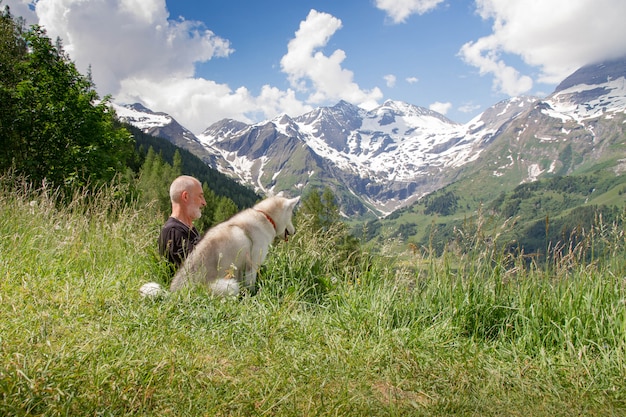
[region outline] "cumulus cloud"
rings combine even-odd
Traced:
[[[255,97],[243,86],[233,91],[227,85],[200,78],[187,77],[179,79],[169,79],[167,83],[141,78],[128,78],[123,81],[120,95],[116,97],[118,101],[127,103],[142,102],[149,108],[156,109],[176,116],[177,120],[192,131],[198,133],[207,127],[213,122],[226,118],[230,118],[245,122],[256,122],[249,115],[259,116],[263,118],[269,118],[284,112],[288,109],[295,114],[300,114],[311,110],[311,107],[298,100],[295,96],[295,91],[290,89],[283,91],[267,85],[263,86],[259,95]]]
[[[341,68],[345,54],[338,49],[330,58],[314,52],[318,46],[323,46],[342,23],[329,15],[312,13],[303,25],[329,24],[326,28],[320,28],[321,39],[306,31],[294,40],[296,46],[305,45],[305,56],[298,57],[299,51],[292,50],[286,55],[285,62],[294,62],[288,74],[298,88],[282,90],[268,85],[263,86],[256,97],[245,87],[232,88],[228,85],[197,77],[195,71],[196,64],[231,55],[234,51],[229,41],[215,34],[201,22],[180,18],[171,20],[164,0],[4,0],[10,7],[14,15],[26,17],[29,24],[42,24],[51,39],[61,38],[66,51],[83,74],[91,66],[91,74],[101,95],[111,94],[118,103],[140,102],[152,109],[169,113],[187,128],[198,133],[215,121],[228,117],[247,122],[273,117],[280,113],[299,114],[312,110],[311,105],[297,98],[296,93],[310,83],[309,100],[314,103],[340,98],[353,102],[373,103],[382,96],[379,90],[363,91],[352,81],[352,73]],[[298,65],[306,65],[316,63],[302,72]]]
[[[481,74],[488,74],[494,77],[493,87],[496,91],[511,95],[518,95],[532,90],[533,80],[527,75],[523,75],[512,65],[507,62],[507,56],[516,55],[530,66],[539,68],[540,73],[537,77],[538,82],[557,83],[580,67],[590,63],[626,55],[626,27],[623,23],[623,18],[626,14],[626,3],[622,0],[597,0],[592,2],[587,0],[521,0],[517,1],[501,0],[476,0],[477,12],[484,20],[493,20],[491,35],[464,44],[459,53],[467,63],[478,68]]]
[[[429,109],[437,112],[444,115],[452,108],[452,103],[448,102],[433,102],[429,107]]]
[[[334,50],[330,56],[325,55],[321,50],[325,47],[332,36],[342,25],[341,20],[329,14],[311,10],[305,20],[301,22],[294,38],[288,42],[288,51],[281,59],[281,70],[286,73],[291,86],[300,92],[308,94],[307,102],[314,104],[318,104],[333,100],[342,99],[352,103],[368,105],[382,98],[382,93],[378,87],[371,90],[363,90],[353,80],[353,72],[341,67],[346,55],[342,49]]]
[[[226,85],[194,77],[196,64],[216,58],[228,57],[233,51],[229,41],[216,35],[201,22],[181,19],[171,20],[164,0],[40,0],[36,1],[6,0],[13,11],[17,8],[31,10],[29,24],[37,23],[43,26],[51,39],[60,38],[66,51],[83,74],[90,66],[93,79],[101,95],[111,94],[117,102],[141,102],[154,110],[168,112],[193,131],[197,132],[222,117],[242,116],[246,110],[256,110],[259,103],[271,107],[277,107],[276,103],[266,103],[267,97],[252,97],[244,87],[233,91]],[[289,101],[289,92],[285,92],[281,98],[271,97],[278,102]]]
[[[215,57],[225,57],[233,52],[228,41],[215,35],[199,21],[170,20],[164,0],[103,0],[86,2],[81,0],[40,0],[35,5],[40,24],[45,27],[51,39],[61,38],[68,53],[80,66],[91,65],[93,77],[100,91],[114,94],[118,92],[123,81],[128,78],[140,78],[153,81],[169,78],[180,79],[193,76],[196,62],[205,62]]]
[[[389,75],[386,75],[382,78],[385,80],[387,87],[391,88],[395,87],[396,83],[396,76],[392,74],[387,74]]]
[[[404,23],[408,17],[414,14],[424,14],[434,9],[445,0],[376,0],[375,4],[378,9],[383,10],[392,21],[394,23]]]
[[[420,80],[416,77],[407,77],[406,80],[409,84],[413,84],[418,82]]]

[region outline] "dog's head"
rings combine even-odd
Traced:
[[[276,236],[287,241],[289,235],[292,235],[296,232],[292,222],[293,212],[296,205],[299,201],[301,197],[289,198],[285,198],[280,194],[278,195],[264,200],[255,207],[266,214],[271,218],[274,223],[276,231]]]

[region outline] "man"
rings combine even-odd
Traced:
[[[200,239],[200,234],[193,224],[193,221],[201,218],[201,208],[206,205],[201,183],[196,178],[189,176],[179,176],[172,183],[169,190],[172,209],[171,214],[162,228],[159,238],[159,252],[178,268]]]

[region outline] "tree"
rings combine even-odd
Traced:
[[[13,21],[8,5],[0,15],[0,144],[3,150],[0,154],[0,168],[5,169],[11,166],[16,152],[22,145],[19,136],[15,134],[14,117],[15,110],[19,104],[15,96],[15,88],[21,77],[21,63],[25,58],[27,51],[26,41],[23,35],[24,29],[22,21]]]
[[[139,195],[139,200],[142,205],[156,204],[158,210],[166,215],[169,215],[171,208],[169,193],[169,188],[172,182],[177,176],[181,175],[180,168],[176,169],[163,160],[160,154],[156,154],[151,146],[146,155],[145,160],[140,170],[136,185]]]
[[[445,216],[451,215],[455,212],[458,207],[458,197],[452,192],[449,191],[442,194],[434,195],[429,196],[426,200],[426,205],[424,213],[427,215],[435,213]]]
[[[54,46],[42,28],[36,25],[24,33],[5,8],[0,25],[0,58],[2,56],[0,93],[2,112],[0,119],[0,137],[2,148],[6,150],[0,157],[0,172],[13,168],[16,173],[26,175],[34,184],[45,180],[54,186],[69,190],[89,184],[95,186],[110,181],[116,175],[125,171],[127,160],[133,155],[133,139],[127,130],[120,125],[109,105],[109,97],[100,100],[90,79],[80,74],[64,52],[59,39]],[[5,61],[6,56],[14,57]]]
[[[201,218],[196,221],[195,224],[198,230],[201,232],[206,230],[215,224],[215,221],[214,221],[219,199],[213,190],[204,182],[202,183],[204,198],[205,196],[206,206],[202,210],[202,214]],[[236,209],[236,204],[232,202]]]
[[[300,207],[296,214],[295,222],[297,223],[296,229],[298,234],[305,233],[312,233],[318,236],[325,236],[328,240],[328,245],[346,264],[352,266],[357,265],[363,260],[360,242],[357,238],[350,233],[347,227],[341,220],[339,209],[336,199],[332,191],[329,187],[325,187],[321,192],[317,187],[300,199]],[[308,226],[303,231],[302,226]]]
[[[308,193],[300,202],[301,206],[299,214],[310,218],[312,228],[316,231],[323,230],[327,230],[333,225],[339,222],[340,217],[339,208],[336,202],[335,196],[329,187],[325,187],[321,193],[317,188]]]
[[[238,209],[234,202],[230,199],[225,197],[219,197],[215,210],[213,219],[213,223],[216,224],[224,221],[228,219],[238,212]]]

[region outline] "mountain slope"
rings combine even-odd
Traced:
[[[261,190],[290,189],[295,193],[308,185],[328,185],[336,191],[345,215],[363,214],[370,210],[378,215],[390,212],[454,180],[458,168],[476,159],[484,145],[501,126],[502,120],[486,117],[466,126],[455,123],[434,111],[400,102],[388,101],[372,111],[366,111],[343,101],[332,107],[323,107],[293,119],[285,115],[270,121],[248,126],[229,120],[219,121],[197,137],[208,148],[220,152],[223,163],[221,169],[234,175]],[[516,104],[522,107],[528,104],[529,100],[519,99]],[[501,108],[500,113],[508,114]]]
[[[390,235],[399,235],[425,245],[434,238],[444,242],[453,238],[453,229],[461,227],[480,212],[484,215],[495,216],[502,222],[511,217],[516,218],[516,240],[531,252],[545,247],[547,234],[552,243],[570,232],[572,225],[588,230],[596,207],[605,212],[605,220],[610,221],[606,213],[614,213],[613,207],[623,208],[626,204],[626,92],[625,84],[626,61],[622,60],[608,65],[594,65],[582,68],[563,81],[553,94],[515,113],[497,132],[476,161],[465,166],[458,180],[415,203],[399,210],[385,220],[368,225],[367,229],[373,231],[388,230]],[[545,231],[546,219],[551,219],[552,225]],[[496,107],[511,106],[506,103],[499,103]],[[432,225],[438,231],[431,235]],[[586,223],[576,223],[577,219]]]
[[[214,166],[216,162],[215,155],[207,150],[193,133],[178,123],[174,118],[167,114],[162,112],[155,112],[138,103],[128,105],[124,105],[113,103],[112,106],[119,120],[135,127],[147,134],[156,137],[165,138],[175,145],[191,152],[210,166]]]
[[[563,81],[553,94],[543,100],[539,100],[508,122],[498,134],[498,140],[489,151],[482,155],[480,167],[486,172],[488,167],[493,168],[492,175],[503,176],[503,183],[507,180],[519,183],[532,181],[543,177],[569,175],[603,162],[613,166],[616,173],[624,171],[624,144],[626,101],[626,60],[622,60],[620,65],[596,65],[582,68]],[[614,78],[617,67],[621,68],[621,77]]]
[[[155,118],[167,118],[161,113],[153,113],[143,109],[149,116],[135,116],[134,125],[143,123],[145,129],[158,129],[159,134],[199,155],[208,164],[263,193],[284,190],[293,194],[301,194],[311,187],[328,186],[333,189],[346,216],[386,215],[456,181],[462,181],[482,201],[523,183],[549,176],[574,174],[604,163],[618,173],[624,169],[624,119],[626,108],[626,58],[582,68],[563,81],[552,94],[544,99],[532,97],[517,97],[496,104],[468,123],[458,124],[431,110],[401,102],[388,101],[370,112],[343,101],[331,107],[322,107],[295,118],[286,115],[251,125],[228,119],[217,122],[196,137],[169,118],[158,123]]]

